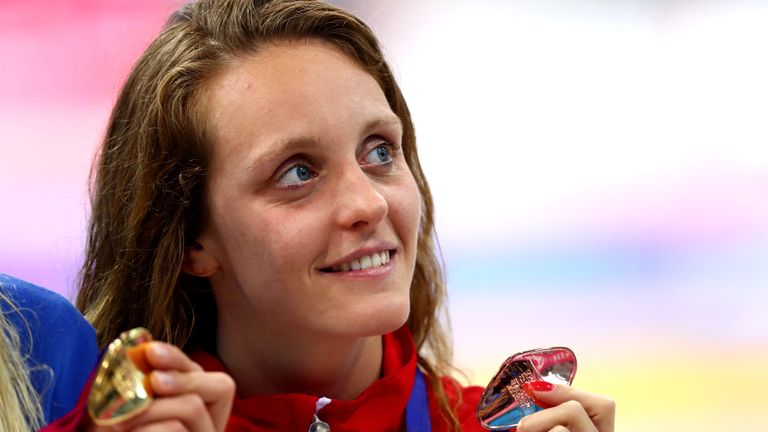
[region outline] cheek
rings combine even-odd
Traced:
[[[397,198],[394,202],[395,212],[397,215],[397,222],[403,232],[402,235],[414,240],[417,236],[422,212],[422,202],[420,192],[415,181],[411,175],[410,177],[400,185]]]
[[[229,299],[228,302],[240,302],[244,299],[263,314],[268,314],[282,304],[306,296],[302,289],[308,276],[317,253],[317,245],[322,244],[321,240],[317,238],[317,233],[322,231],[314,223],[315,218],[302,218],[295,215],[286,215],[281,212],[252,212],[250,218],[228,218],[227,234],[222,238],[228,259],[226,270],[229,287],[240,287],[232,291],[238,293]]]
[[[238,245],[238,250],[234,251],[241,262],[239,262],[240,270],[249,271],[249,267],[257,272],[268,270],[290,269],[303,268],[298,265],[305,263],[317,254],[312,246],[321,244],[317,234],[323,232],[320,228],[318,219],[313,217],[299,217],[295,214],[285,214],[276,211],[271,214],[265,212],[240,222],[238,230],[230,237],[235,237]]]

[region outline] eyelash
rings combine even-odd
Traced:
[[[389,159],[388,161],[376,164],[367,164],[363,163],[364,165],[374,167],[381,167],[389,165],[393,163],[397,155],[400,150],[400,145],[393,144],[387,141],[382,139],[381,141],[377,141],[377,143],[370,148],[364,155],[363,160],[365,160],[368,155],[382,147],[387,149],[389,152]]]
[[[292,164],[286,169],[278,176],[277,181],[278,185],[289,190],[297,189],[301,187],[308,182],[313,178],[317,177],[318,173],[307,163],[302,161]],[[298,179],[301,181],[298,183],[294,183],[290,184],[280,185],[281,181],[285,179],[285,177],[289,175],[289,173],[300,167],[305,167],[309,172],[310,178],[306,180]]]

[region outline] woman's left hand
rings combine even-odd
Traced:
[[[566,385],[554,385],[540,381],[533,383],[527,384],[527,389],[535,398],[538,402],[551,408],[528,415],[521,420],[517,428],[517,432],[614,432],[615,403],[611,398],[586,392]]]
[[[146,353],[147,359],[153,370],[150,376],[152,387],[156,397],[145,411],[135,417],[113,426],[90,428],[91,432],[150,432],[158,431],[221,432],[225,430],[235,394],[235,384],[230,376],[222,372],[207,372],[177,347],[163,342],[154,341],[149,343]]]

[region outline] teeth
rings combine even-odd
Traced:
[[[388,250],[376,253],[364,257],[347,262],[337,266],[332,267],[333,272],[343,272],[373,268],[379,267],[390,262],[390,254]]]

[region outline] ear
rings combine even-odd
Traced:
[[[208,277],[216,273],[220,269],[220,265],[214,256],[204,246],[197,242],[186,250],[184,260],[182,264],[182,271],[193,276],[200,277]]]

